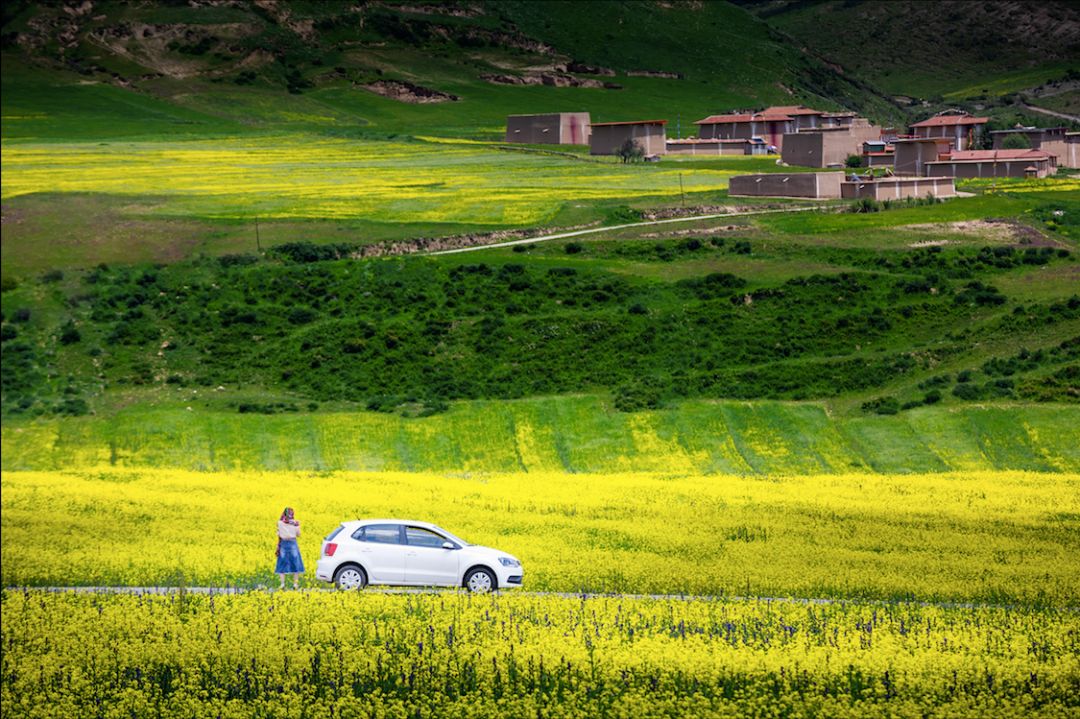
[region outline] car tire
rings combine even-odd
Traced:
[[[362,567],[350,564],[338,568],[334,575],[334,584],[338,589],[347,590],[356,590],[363,589],[367,584],[367,577]]]
[[[471,593],[486,593],[492,591],[497,590],[497,580],[494,574],[489,570],[485,568],[474,568],[467,573],[463,583],[464,587]]]

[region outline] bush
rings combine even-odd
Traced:
[[[881,397],[862,403],[861,408],[863,412],[884,415],[896,415],[900,409],[900,405],[898,401],[895,397]]]
[[[575,242],[568,242],[564,247],[564,252],[569,255],[578,254],[583,251],[584,247],[581,243]]]
[[[64,276],[63,271],[56,269],[45,272],[41,277],[41,281],[45,283],[54,283],[63,280]]]
[[[1002,142],[1002,149],[1029,149],[1032,147],[1030,139],[1027,135],[1019,133],[1014,133],[1006,136]]]
[[[923,398],[922,403],[928,405],[936,404],[941,401],[942,395],[940,391],[935,389],[926,393]]]
[[[845,161],[845,166],[849,168],[860,168],[862,165],[862,159],[860,155],[852,154],[848,155]]]
[[[959,384],[954,387],[952,394],[959,399],[972,401],[981,399],[983,395],[982,389],[976,385],[969,383],[965,384]]]
[[[70,345],[81,341],[81,334],[72,320],[70,320],[62,326],[59,338],[60,343],[64,345]]]
[[[12,322],[21,323],[25,323],[29,321],[31,317],[31,310],[27,308],[19,308],[12,313],[11,320]]]
[[[318,316],[316,312],[310,308],[306,307],[294,307],[288,313],[287,318],[291,325],[302,325],[307,324],[315,320]]]
[[[656,382],[649,379],[644,379],[623,384],[616,388],[614,394],[614,407],[621,412],[632,412],[659,408],[661,404],[661,394]]]

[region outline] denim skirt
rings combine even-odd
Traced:
[[[304,573],[304,565],[298,548],[298,544],[297,540],[280,540],[280,555],[277,559],[275,573],[279,574]]]

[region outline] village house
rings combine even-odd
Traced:
[[[893,167],[895,154],[893,145],[889,144],[884,140],[870,140],[863,143],[862,152],[862,165],[865,167]]]
[[[646,157],[666,154],[666,120],[646,120],[636,121],[591,123],[590,155],[615,155],[629,138],[640,144]]]
[[[941,155],[949,152],[952,148],[952,140],[948,138],[898,138],[893,141],[894,155],[893,161],[894,171],[897,175],[907,175],[924,176],[926,163],[937,161]]]
[[[846,180],[841,183],[841,198],[846,199],[858,199],[867,198],[879,201],[927,197],[947,198],[956,196],[954,177],[903,177],[893,176]]]
[[[954,149],[961,151],[968,149],[973,145],[982,128],[989,120],[985,117],[975,117],[965,112],[958,112],[950,111],[911,125],[912,136],[919,139],[946,138],[952,140]]]
[[[1059,159],[1059,164],[1071,168],[1080,168],[1080,132],[1067,132],[1065,136],[1065,159]]]
[[[853,112],[828,112],[800,106],[772,106],[758,112],[743,112],[714,115],[695,122],[698,127],[698,135],[700,139],[742,140],[751,141],[773,147],[778,152],[782,152],[786,135],[811,131],[850,127],[866,121],[856,117]],[[745,145],[745,154],[756,154],[756,145]]]
[[[1067,159],[1066,132],[1066,127],[1043,128],[1031,127],[1016,127],[1012,129],[994,131],[990,132],[995,150],[1004,149],[1003,144],[1006,138],[1012,135],[1019,135],[1027,139],[1031,149],[1044,151],[1054,155],[1057,159],[1058,164],[1075,167],[1075,165],[1064,165]]]
[[[524,115],[511,115],[507,117],[506,138],[507,143],[582,145],[589,144],[591,120],[589,112],[570,112],[566,113],[532,114]]]
[[[823,127],[786,134],[783,138],[782,159],[786,164],[799,166],[823,168],[832,167],[843,167],[849,155],[861,156],[864,142],[880,139],[880,130],[864,118],[853,118],[849,124],[841,126]]]
[[[1057,171],[1056,156],[1042,150],[1023,149],[1013,150],[978,150],[954,151],[942,154],[937,161],[923,163],[924,174],[928,176],[944,176],[964,178],[1023,177],[1044,177]]]

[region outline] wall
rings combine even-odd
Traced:
[[[666,154],[666,131],[664,125],[656,124],[631,124],[625,125],[593,126],[590,141],[590,155],[612,155],[616,154],[627,138],[634,138],[644,149],[646,155],[659,155]]]
[[[987,161],[977,162],[953,162],[947,161],[928,163],[923,168],[926,175],[955,177],[962,178],[1025,177],[1025,168],[1032,165],[1039,169],[1037,177],[1046,177],[1051,171],[1049,160],[1018,159],[1014,160]]]
[[[845,199],[869,198],[877,200],[893,200],[911,197],[925,197],[929,194],[939,197],[951,197],[956,195],[954,180],[950,177],[918,178],[914,177],[879,178],[873,181],[846,181],[841,184],[841,196]]]
[[[683,142],[668,140],[666,144],[667,154],[696,155],[741,155],[750,154],[749,143],[741,142],[728,142],[710,141],[706,139],[693,142]]]
[[[925,175],[924,169],[925,163],[936,161],[940,150],[939,145],[934,142],[918,142],[896,141],[894,145],[894,169],[897,175]]]
[[[590,115],[586,112],[580,113],[558,113],[531,115],[511,115],[507,119],[506,142],[533,144],[589,144]]]
[[[792,197],[819,199],[840,198],[841,184],[844,176],[842,172],[743,175],[731,177],[729,185],[729,196]]]
[[[1063,157],[1059,159],[1058,164],[1065,167],[1074,168],[1080,168],[1080,133],[1070,133],[1066,135],[1065,144],[1066,151]]]

